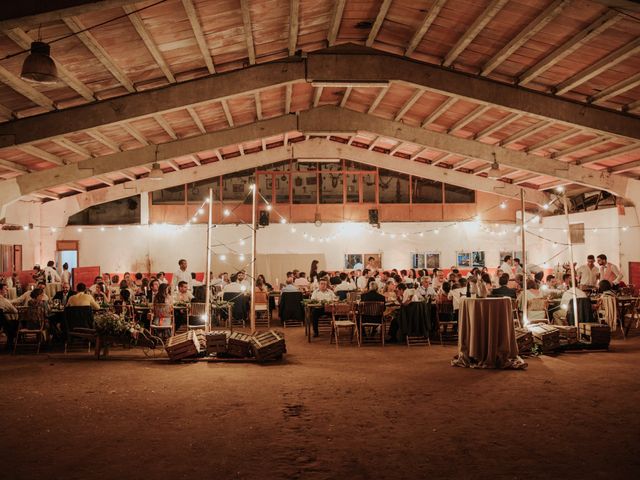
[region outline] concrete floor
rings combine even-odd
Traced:
[[[110,360],[97,361],[87,354],[0,356],[0,479],[234,478],[251,479],[304,479],[453,478],[635,478],[640,472],[640,337],[613,341],[610,353],[577,353],[530,358],[527,371],[496,371],[461,369],[448,366],[456,347],[371,346],[335,348],[322,338],[308,345],[301,329],[286,329],[289,354],[283,363],[264,365],[249,363],[172,363],[146,360],[140,351],[113,351]]]

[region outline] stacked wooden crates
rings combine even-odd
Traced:
[[[538,324],[527,326],[528,330],[532,333],[534,342],[537,345],[541,347],[543,353],[554,351],[560,347],[560,334],[558,329],[554,326],[547,324],[538,323]]]
[[[528,330],[523,328],[516,328],[516,339],[518,347],[519,353],[522,354],[530,353],[533,347],[534,342],[532,333]]]
[[[169,338],[168,342],[165,348],[170,359],[173,360],[179,360],[198,356],[201,350],[201,346],[198,335],[195,331],[191,330],[181,334],[175,335]]]
[[[232,356],[240,358],[248,358],[252,356],[252,344],[251,342],[252,336],[248,334],[240,332],[231,332],[227,340],[227,353]]]
[[[273,330],[266,332],[258,333],[251,338],[252,345],[255,356],[258,361],[262,361],[274,359],[280,359],[286,351],[286,347],[283,333]]]
[[[611,331],[609,326],[605,324],[593,323],[580,323],[579,326],[581,337],[588,341],[593,346],[604,348],[608,349],[611,337]]]

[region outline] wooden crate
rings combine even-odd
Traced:
[[[534,342],[532,333],[528,329],[518,328],[516,330],[516,339],[519,351],[521,354],[530,352],[532,350]]]
[[[187,332],[170,337],[165,348],[170,359],[177,360],[188,358],[195,357],[200,353],[200,344],[198,337],[194,331],[189,331]]]
[[[230,332],[224,331],[213,331],[206,334],[206,349],[208,354],[227,353],[227,340]]]
[[[608,348],[611,337],[611,331],[609,326],[605,324],[591,323],[581,323],[579,324],[581,336],[592,344]]]
[[[536,324],[527,326],[528,330],[532,333],[534,342],[537,345],[541,346],[543,352],[549,352],[555,350],[560,347],[560,334],[558,329],[554,326],[546,324]]]
[[[253,352],[251,340],[251,336],[247,334],[239,332],[232,332],[229,336],[227,342],[227,353],[233,356],[241,358],[248,358],[252,356]]]
[[[558,331],[561,344],[574,344],[578,342],[578,334],[577,327],[573,326],[559,326],[553,325]]]
[[[284,353],[286,353],[286,346],[284,336],[284,334],[275,330],[271,330],[266,332],[256,333],[251,340],[255,358],[260,361],[281,358]]]

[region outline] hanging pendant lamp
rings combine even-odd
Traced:
[[[56,84],[59,80],[56,65],[50,55],[50,46],[43,42],[36,41],[31,43],[31,52],[24,61],[21,73],[21,78],[30,82],[42,84]]]

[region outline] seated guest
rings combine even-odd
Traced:
[[[492,284],[490,275],[487,273],[481,273],[479,281],[480,282],[477,286],[478,289],[483,288],[482,292],[483,291],[486,292],[486,296],[490,296],[492,291]],[[481,283],[482,285],[479,284]]]
[[[44,299],[44,290],[40,288],[36,288],[30,292],[30,297],[27,303],[26,320],[26,326],[30,329],[37,329],[41,326],[46,329],[48,329],[48,324],[47,320],[48,314],[48,303]]]
[[[281,291],[284,292],[299,292],[300,290],[294,283],[294,281],[293,277],[287,277],[286,280],[285,286],[283,287]]]
[[[27,306],[30,299],[31,290],[26,290],[22,295],[11,301],[12,305],[23,306]],[[46,285],[47,284],[43,281],[36,283],[36,288],[42,289],[44,291]],[[47,303],[49,299],[45,292],[43,293],[44,297],[43,298]]]
[[[153,297],[152,310],[152,324],[159,326],[170,326],[172,319],[172,306],[173,304],[170,292],[170,286],[167,284],[160,284],[156,279],[151,283],[158,285],[157,290]]]
[[[527,309],[527,317],[529,321],[543,320],[547,317],[546,312],[543,310],[532,308],[532,304],[531,300],[542,298],[544,298],[544,296],[536,284],[535,280],[528,279],[526,284],[527,288],[526,294],[528,306]],[[524,310],[524,293],[522,292],[518,295],[517,302],[518,308],[522,313]],[[540,302],[532,302],[535,304]]]
[[[243,289],[238,277],[239,274],[232,274],[230,278],[230,283],[223,288],[222,292],[223,294],[228,293],[241,293],[247,289]]]
[[[318,289],[313,292],[311,296],[311,300],[315,302],[333,302],[337,300],[337,298],[333,292],[328,287],[328,283],[326,279],[323,279],[319,281]],[[318,327],[318,323],[320,316],[324,313],[322,309],[315,308],[311,309],[312,313],[313,329],[314,333],[314,337],[318,337],[319,333]]]
[[[98,289],[98,285],[104,285],[104,281],[102,276],[96,276],[94,280],[94,282],[88,289],[90,293],[95,295]]]
[[[384,295],[380,294],[378,289],[378,285],[375,279],[370,279],[367,287],[367,291],[361,295],[361,301],[366,302],[385,302],[386,298]]]
[[[449,294],[451,290],[451,285],[448,281],[444,281],[435,298],[436,303],[444,303],[449,302]]]
[[[339,276],[338,272],[333,272],[333,273],[330,277],[330,278],[329,282],[331,286],[335,286],[340,284],[342,281],[340,275]]]
[[[132,275],[128,272],[125,272],[123,275],[123,281],[127,283],[127,288],[132,289],[133,289],[133,282],[131,276]]]
[[[243,286],[242,291],[250,292],[252,287],[252,283],[251,280],[246,277],[246,273],[244,270],[240,270],[237,274],[237,281],[240,285],[242,288]]]
[[[162,284],[164,283],[168,283],[168,282],[165,276],[165,273],[161,271],[160,273],[159,271],[156,277],[158,281]]]
[[[345,291],[352,291],[356,289],[355,285],[352,283],[348,281],[348,275],[344,272],[339,273],[340,283],[335,286],[334,291],[334,292]]]
[[[174,294],[174,303],[190,303],[194,297],[189,290],[189,284],[185,281],[181,281],[178,283],[178,287]]]
[[[305,272],[299,272],[297,279],[296,277],[293,283],[300,288],[304,289],[308,289],[310,285],[309,281],[307,280]]]
[[[492,289],[489,295],[491,297],[509,297],[515,299],[516,297],[516,293],[515,289],[510,288],[506,285],[509,283],[509,278],[508,274],[503,273],[499,279],[499,286]]]
[[[560,308],[553,313],[554,324],[561,325],[567,325],[567,321],[566,319],[569,308],[573,308],[573,289],[571,279],[571,274],[563,274],[563,283],[566,289],[562,296],[560,304]],[[576,287],[575,290],[575,299],[583,298],[587,298],[587,296],[583,291]]]
[[[101,309],[100,307],[91,295],[87,293],[87,286],[83,283],[78,283],[77,288],[77,293],[69,298],[68,298],[67,302],[67,306],[75,307],[76,306],[91,306],[95,310]]]
[[[96,285],[96,289],[93,293],[93,295],[97,302],[101,302],[108,303],[110,300],[109,291],[106,287],[104,283],[101,283]]]
[[[77,292],[71,290],[69,283],[65,282],[66,283],[62,283],[62,287],[61,291],[59,291],[54,295],[53,300],[59,300],[62,305],[66,306],[68,299]]]
[[[458,286],[450,291],[448,297],[452,302],[454,311],[459,310],[460,300],[462,297],[466,297],[467,287],[467,280],[464,278],[460,278],[458,281]]]
[[[143,275],[140,272],[136,272],[134,278],[134,285],[139,288],[139,287],[143,287],[142,286]]]
[[[2,315],[0,315],[0,325],[7,338],[6,347],[5,345],[6,350],[10,350],[14,342],[18,327],[18,309],[6,298],[8,294],[8,288],[6,284],[0,282],[0,311],[2,311]]]
[[[116,298],[119,293],[120,289],[120,280],[118,275],[113,275],[111,278],[111,282],[109,286],[109,293],[111,298]]]
[[[196,279],[196,274],[195,272],[191,272],[190,275],[191,279],[190,283],[190,287],[195,287],[202,286],[205,284],[204,283]]]
[[[430,285],[431,281],[430,276],[426,276],[421,279],[421,284],[415,291],[415,297],[412,301],[421,301],[426,300],[429,298],[434,299],[437,294],[435,289]]]
[[[366,268],[362,270],[361,275],[356,278],[356,287],[357,289],[362,291],[366,289],[367,289],[368,282],[370,278],[370,270]]]
[[[126,319],[133,319],[135,315],[134,312],[133,305],[131,301],[131,294],[129,289],[125,288],[120,290],[120,293],[117,299],[113,303],[114,308],[114,312],[119,315],[124,313]]]
[[[269,292],[273,291],[273,287],[270,283],[266,281],[265,276],[262,274],[258,274],[256,281],[261,280],[267,291]]]
[[[383,290],[383,294],[386,302],[397,302],[398,300],[396,289],[396,283],[392,281],[388,281]],[[376,280],[372,278],[373,281],[377,284]]]
[[[442,270],[438,269],[436,273],[434,274],[433,283],[433,288],[437,291],[442,285],[445,281],[445,278],[444,273]]]

